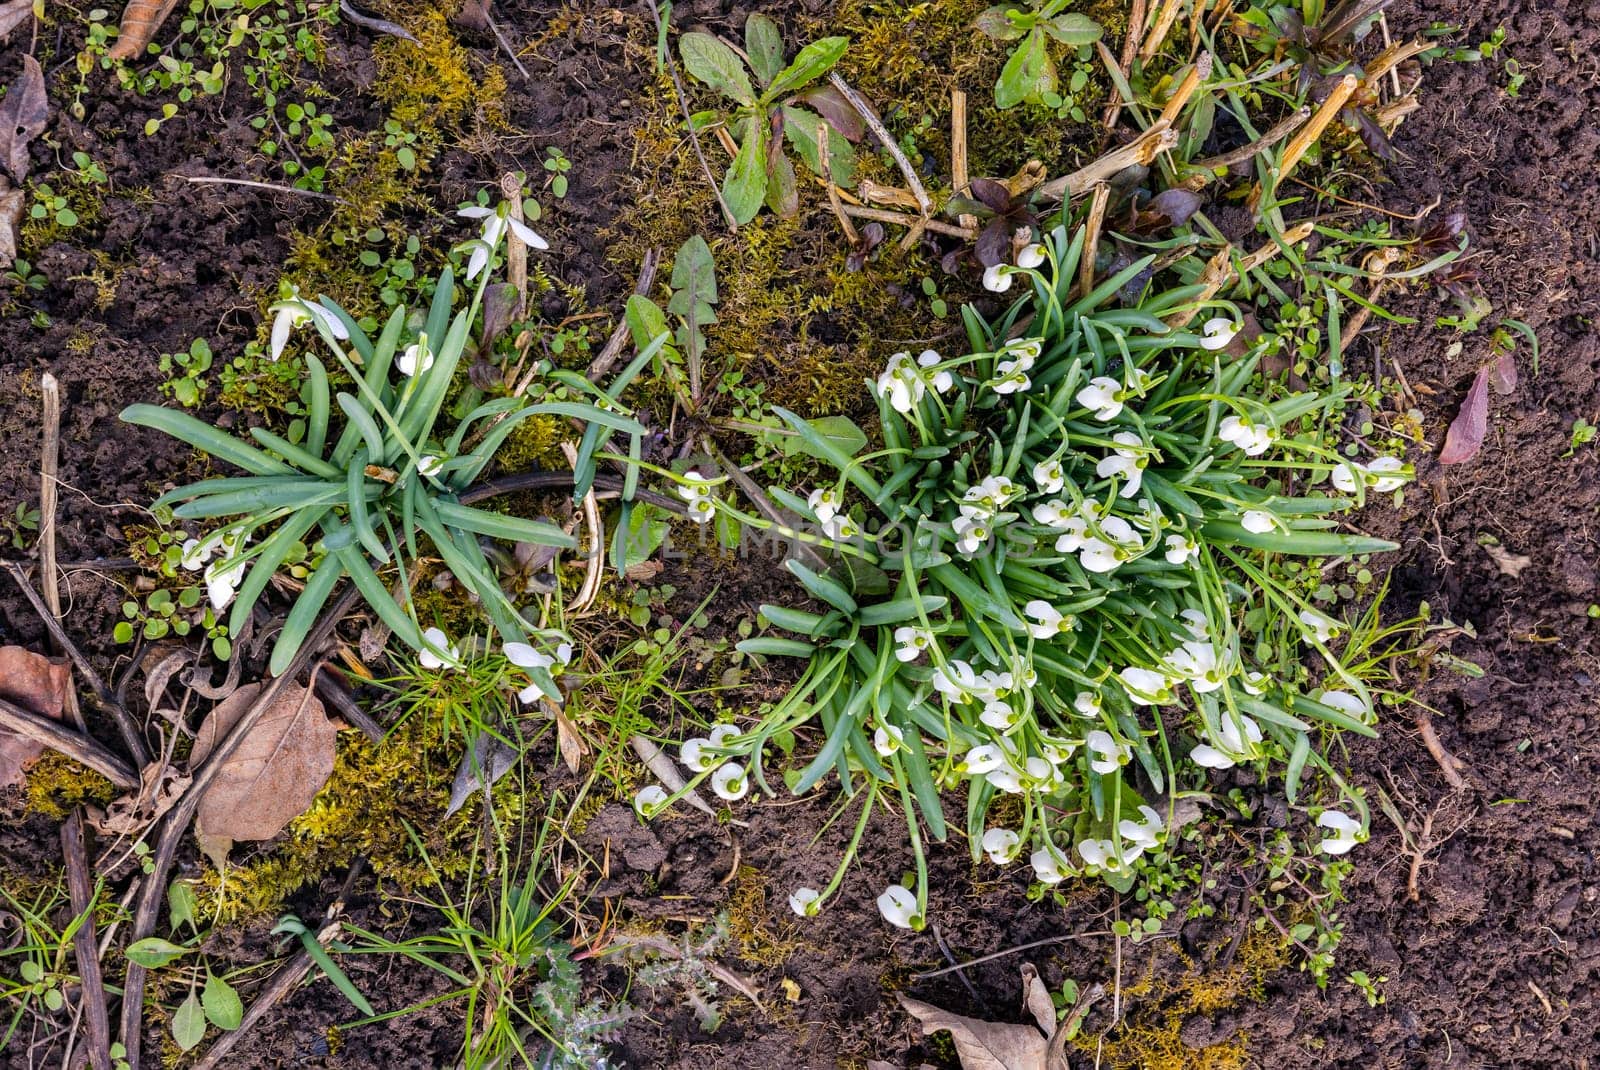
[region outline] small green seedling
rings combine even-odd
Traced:
[[[1046,0],[1041,4],[1004,3],[987,9],[977,19],[976,28],[998,42],[1019,42],[1010,55],[995,86],[995,103],[1004,110],[1025,102],[1059,108],[1065,99],[1061,96],[1056,64],[1048,49],[1051,40],[1078,50],[1087,49],[1101,38],[1103,31],[1099,23],[1080,13],[1063,11],[1071,0]]]

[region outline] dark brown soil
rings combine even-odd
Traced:
[[[1600,737],[1596,709],[1600,545],[1590,528],[1600,496],[1594,445],[1564,457],[1575,418],[1600,422],[1600,217],[1594,182],[1600,160],[1600,5],[1578,1],[1401,3],[1390,14],[1396,36],[1449,20],[1473,43],[1501,27],[1528,80],[1512,98],[1499,62],[1434,66],[1396,145],[1406,155],[1372,197],[1404,215],[1431,203],[1467,214],[1482,285],[1500,314],[1530,323],[1544,344],[1537,371],[1519,347],[1520,388],[1494,405],[1489,441],[1472,464],[1443,468],[1430,460],[1477,367],[1489,357],[1485,329],[1449,357],[1437,297],[1420,291],[1395,302],[1421,323],[1369,332],[1363,351],[1399,366],[1418,395],[1431,448],[1413,456],[1422,478],[1399,514],[1372,521],[1404,539],[1393,591],[1397,618],[1420,604],[1476,633],[1451,649],[1485,668],[1481,680],[1437,673],[1421,692],[1443,747],[1459,759],[1468,788],[1453,791],[1412,725],[1398,718],[1347,758],[1357,783],[1393,794],[1416,839],[1428,819],[1436,837],[1409,896],[1410,863],[1398,832],[1381,816],[1348,884],[1340,962],[1326,991],[1289,965],[1266,972],[1261,995],[1206,1014],[1174,996],[1189,978],[1233,967],[1252,923],[1246,895],[1260,875],[1217,869],[1216,917],[1183,925],[1173,938],[1119,948],[1129,1020],[1168,1025],[1179,1042],[1167,1066],[1201,1065],[1205,1047],[1241,1043],[1250,1066],[1585,1068],[1600,1064]],[[827,879],[855,812],[825,829],[823,804],[783,802],[746,807],[750,828],[720,829],[690,812],[641,828],[619,804],[589,821],[581,843],[611,861],[587,902],[677,930],[730,906],[743,919],[725,960],[759,987],[768,1013],[728,995],[724,1025],[706,1035],[678,992],[634,987],[626,996],[641,1013],[616,1036],[617,1061],[645,1068],[839,1067],[879,1058],[894,1066],[954,1066],[948,1047],[921,1040],[890,994],[901,990],[962,1013],[1016,1020],[1017,963],[1034,961],[1050,981],[1113,982],[1118,950],[1105,938],[1063,943],[919,982],[913,974],[957,962],[1050,937],[1105,929],[1117,905],[1109,893],[1078,891],[1068,909],[1025,901],[1026,878],[973,869],[960,847],[933,852],[931,931],[913,936],[886,928],[872,898],[912,863],[891,815],[878,815],[838,899],[817,923],[797,924],[784,904],[789,889]],[[317,217],[318,202],[255,190],[189,186],[170,173],[260,177],[243,93],[170,122],[155,139],[140,136],[145,106],[106,92],[81,124],[57,114],[48,135],[62,156],[84,147],[115,177],[103,220],[86,237],[52,245],[36,262],[49,281],[0,325],[0,516],[37,497],[38,376],[49,371],[63,383],[61,554],[68,561],[119,555],[151,487],[193,461],[166,439],[114,422],[124,404],[158,400],[156,356],[205,335],[220,355],[255,335],[258,299],[285,262],[290,230]],[[535,146],[559,144],[573,163],[571,195],[544,227],[551,269],[603,310],[630,287],[633,265],[613,263],[602,235],[633,195],[616,180],[631,168],[647,11],[594,6],[536,52],[533,82],[510,81],[509,123],[528,137],[440,161],[435,200],[451,204],[516,165],[536,169]],[[431,1067],[448,1065],[461,1024],[454,1007],[327,1037],[351,1012],[323,982],[294,994],[237,1049],[229,1067]],[[671,576],[683,612],[718,585],[714,626],[727,626],[771,596],[777,579],[764,569],[713,570],[704,563]],[[109,637],[122,594],[117,576],[87,569],[72,576],[69,626],[107,669],[118,661]],[[439,991],[424,973],[367,958],[344,965],[384,1011]],[[342,26],[322,80],[339,99],[358,100],[372,78],[365,32]],[[54,828],[34,817],[0,830],[10,872],[41,873],[53,865]],[[43,647],[43,629],[8,584],[0,581],[0,641]],[[499,19],[515,39],[531,38],[560,9],[552,3],[499,3]],[[741,24],[746,6],[700,0],[679,6],[679,18]],[[269,948],[267,918],[227,937],[243,964]],[[1503,574],[1479,543],[1485,534],[1532,561],[1518,576]],[[370,879],[349,900],[357,924],[386,925]],[[122,266],[111,302],[97,307],[96,250]],[[613,963],[587,963],[592,988],[620,995],[627,975]],[[1355,969],[1386,978],[1376,1008],[1340,977]],[[335,875],[289,904],[315,917],[338,889]],[[55,1065],[22,1042],[7,1053],[8,1066]],[[23,41],[0,48],[0,73],[16,69]],[[1109,1000],[1089,1016],[1088,1037],[1109,1024]],[[378,109],[350,124],[381,123]]]

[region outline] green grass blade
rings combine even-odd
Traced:
[[[188,414],[148,404],[135,404],[124,409],[119,417],[125,422],[154,429],[174,437],[211,456],[259,476],[291,474],[293,470],[251,446],[232,437]]]

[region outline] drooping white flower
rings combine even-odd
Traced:
[[[1063,632],[1070,632],[1076,626],[1076,618],[1062,613],[1043,599],[1035,599],[1024,605],[1024,613],[1034,621],[1029,626],[1030,633],[1037,639],[1047,639],[1052,638]]]
[[[1085,539],[1078,554],[1081,566],[1091,572],[1104,573],[1113,571],[1134,557],[1135,553],[1142,545],[1142,541],[1126,519],[1112,515],[1101,522],[1099,535]]]
[[[424,669],[435,670],[444,668],[459,669],[461,665],[458,648],[450,642],[445,632],[437,627],[431,627],[423,631],[422,636],[426,644],[418,653],[418,662]]]
[[[640,816],[646,819],[652,818],[667,802],[670,796],[668,792],[660,785],[651,784],[640,789],[636,794],[633,801],[633,807]]]
[[[1049,459],[1037,463],[1031,471],[1037,491],[1046,494],[1054,494],[1060,491],[1065,483],[1065,474],[1059,459]]]
[[[1023,246],[1017,253],[1016,262],[1017,266],[1024,269],[1035,269],[1044,263],[1047,258],[1047,251],[1043,244],[1035,242]]]
[[[1142,667],[1130,666],[1119,671],[1118,678],[1134,705],[1165,705],[1173,700],[1170,680],[1162,674]]]
[[[1200,345],[1204,348],[1211,351],[1219,350],[1227,346],[1237,334],[1239,329],[1231,318],[1223,317],[1215,317],[1202,324]]]
[[[984,775],[1006,764],[1006,756],[999,746],[992,744],[982,744],[969,749],[962,758],[962,766],[967,774],[974,777]]]
[[[1202,610],[1190,607],[1180,612],[1180,618],[1184,621],[1186,629],[1192,638],[1199,640],[1211,640],[1210,621]]]
[[[1242,527],[1249,532],[1261,534],[1272,531],[1277,525],[1276,519],[1272,513],[1264,510],[1246,510],[1242,515],[1240,521]]]
[[[269,344],[269,355],[271,360],[276,361],[280,358],[292,331],[315,320],[337,340],[348,340],[349,334],[342,320],[319,303],[300,299],[297,288],[291,288],[291,297],[273,304],[269,309],[274,315]]]
[[[713,790],[718,797],[727,801],[735,801],[744,797],[749,790],[749,781],[743,765],[736,762],[728,762],[717,769],[710,778]]]
[[[1075,395],[1075,400],[1081,405],[1094,411],[1095,418],[1102,422],[1107,422],[1119,415],[1124,406],[1121,396],[1122,384],[1113,378],[1101,376],[1091,379],[1088,385]]]
[[[180,567],[190,571],[197,571],[203,568],[217,550],[221,542],[221,534],[215,534],[204,539],[189,538],[181,546]]]
[[[1341,690],[1324,690],[1316,699],[1322,704],[1360,718],[1366,716],[1369,711],[1367,706],[1357,695]]]
[[[903,745],[903,730],[893,725],[880,725],[875,731],[873,739],[874,750],[882,757],[887,757],[895,753]]]
[[[709,771],[717,765],[720,759],[713,751],[711,741],[703,737],[690,737],[681,743],[679,753],[679,761],[692,773],[701,773]]]
[[[954,659],[949,662],[947,666],[935,668],[930,677],[930,681],[935,690],[948,700],[955,702],[964,702],[976,684],[976,676],[970,664],[962,660]]]
[[[1373,491],[1380,493],[1387,493],[1398,489],[1408,481],[1409,477],[1405,472],[1405,464],[1399,457],[1381,456],[1365,467],[1366,481]]]
[[[1052,765],[1060,765],[1069,760],[1076,752],[1077,748],[1081,745],[1080,741],[1072,740],[1042,734],[1040,742],[1040,752],[1046,761]]]
[[[470,206],[457,211],[458,217],[483,220],[478,243],[474,245],[465,278],[469,281],[476,277],[488,263],[490,256],[508,229],[529,248],[537,250],[546,250],[550,247],[543,238],[520,221],[510,217],[509,204],[503,204],[496,208],[481,206]]]
[[[1001,264],[996,264],[988,267],[983,271],[982,284],[986,290],[995,293],[1003,293],[1009,290],[1012,284],[1012,269],[1009,265]]]
[[[909,414],[926,394],[927,383],[919,367],[908,352],[899,352],[891,356],[877,382],[878,394],[889,401],[892,408],[903,414]]]
[[[1122,819],[1117,826],[1119,835],[1125,840],[1144,850],[1153,849],[1160,843],[1159,838],[1165,827],[1160,814],[1149,805],[1140,805],[1138,809],[1143,820]]]
[[[445,461],[443,457],[436,455],[424,454],[419,457],[417,465],[417,473],[426,479],[438,474],[443,468]]]
[[[957,539],[956,546],[959,553],[969,557],[977,553],[989,540],[991,532],[987,521],[976,517],[962,516],[955,518],[952,525]]]
[[[819,488],[811,492],[807,500],[808,506],[819,521],[824,524],[832,520],[838,513],[842,504],[842,496],[837,488]]]
[[[434,357],[425,334],[417,342],[410,345],[396,358],[395,367],[403,374],[412,378],[428,370],[434,362]]]
[[[1100,460],[1096,467],[1096,474],[1101,478],[1117,477],[1125,481],[1119,492],[1119,496],[1125,499],[1132,498],[1139,490],[1148,458],[1144,441],[1137,435],[1130,432],[1120,432],[1112,437],[1118,445],[1112,454]]]
[[[550,670],[555,664],[556,658],[528,644],[520,642],[508,642],[503,645],[502,651],[507,660],[521,668]]]
[[[1259,755],[1256,745],[1263,740],[1262,730],[1250,716],[1223,711],[1216,736],[1206,735],[1212,742],[1199,744],[1190,753],[1191,760],[1206,768],[1225,769],[1234,766],[1239,760],[1251,760]]]
[[[1060,499],[1052,499],[1033,506],[1032,514],[1036,523],[1055,528],[1064,529],[1076,519],[1081,527],[1087,529],[1072,505]]]
[[[802,887],[796,889],[788,898],[788,903],[792,911],[800,917],[813,917],[819,913],[821,905],[821,895],[817,890],[807,887]]]
[[[917,626],[906,625],[897,628],[894,633],[894,639],[897,645],[895,652],[896,658],[903,663],[917,660],[935,640],[931,631]]]
[[[1199,546],[1197,541],[1189,535],[1175,533],[1165,536],[1165,558],[1170,564],[1181,565],[1199,556]]]
[[[1021,723],[1021,713],[1008,702],[1000,700],[992,700],[987,702],[980,716],[980,722],[1002,733],[1009,733]]]
[[[919,913],[916,895],[902,885],[895,884],[889,886],[876,900],[880,912],[885,919],[897,927],[914,930],[921,930],[924,921]]]
[[[208,566],[204,574],[208,597],[212,609],[219,613],[231,603],[235,595],[238,584],[243,580],[246,561],[241,557],[234,556],[217,560]]]
[[[1356,489],[1363,482],[1364,470],[1362,466],[1353,461],[1342,461],[1330,471],[1330,480],[1335,489],[1346,494],[1355,493]]]
[[[1103,701],[1099,693],[1095,692],[1084,691],[1075,696],[1072,704],[1075,712],[1081,717],[1091,720],[1097,720],[1103,715]]]
[[[1330,617],[1315,610],[1306,609],[1299,612],[1299,619],[1312,633],[1317,641],[1325,643],[1338,636],[1342,630],[1342,626]]]
[[[1072,873],[1072,868],[1065,858],[1061,857],[1052,847],[1046,847],[1031,853],[1030,862],[1035,872],[1036,879],[1047,886],[1059,883]]]
[[[1022,337],[1008,340],[996,354],[997,359],[1015,362],[1017,367],[1024,371],[1030,371],[1043,352],[1043,340],[1037,337]]]
[[[996,378],[988,384],[995,393],[1003,395],[1018,392],[1025,392],[1031,388],[1031,380],[1019,362],[1015,360],[998,361],[996,367]]]
[[[734,739],[741,735],[742,731],[737,725],[729,723],[720,723],[710,728],[708,743],[715,748],[721,748],[726,746],[729,740]]]
[[[1240,687],[1249,695],[1258,696],[1264,692],[1266,685],[1269,681],[1265,673],[1257,671],[1247,671],[1240,680]]]
[[[929,374],[928,369],[932,368],[941,363],[942,357],[935,351],[930,349],[922,352],[917,359],[917,363],[922,372],[923,377],[928,381],[935,391],[942,394],[946,392],[953,387],[955,381],[952,372],[947,369],[940,369]]]
[[[1231,415],[1220,421],[1217,433],[1219,438],[1232,444],[1250,456],[1258,456],[1268,450],[1273,442],[1273,434],[1270,428],[1256,425],[1246,417]]]
[[[825,536],[836,541],[842,541],[854,538],[861,533],[859,527],[850,516],[841,513],[831,517],[820,525]]]
[[[979,843],[991,861],[998,865],[1004,865],[1014,860],[1019,852],[1021,843],[1020,836],[1010,829],[993,828],[986,830]]]
[[[1361,822],[1337,810],[1325,810],[1316,820],[1317,827],[1333,830],[1333,835],[1320,841],[1319,849],[1328,854],[1339,855],[1347,853],[1360,842]]]
[[[962,510],[967,515],[992,516],[1021,494],[1021,490],[1014,481],[1005,476],[989,475],[967,489],[962,496],[962,505],[973,507],[972,511]]]
[[[1184,678],[1197,693],[1209,693],[1219,689],[1230,674],[1230,669],[1214,644],[1208,641],[1190,640],[1168,654],[1164,660],[1174,674]]]
[[[1086,748],[1097,757],[1091,758],[1090,767],[1095,772],[1104,776],[1115,772],[1131,758],[1131,751],[1127,744],[1119,743],[1105,730],[1096,730],[1088,733],[1085,739]]]

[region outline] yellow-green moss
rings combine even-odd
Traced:
[[[727,908],[729,932],[741,958],[748,962],[775,967],[785,963],[800,944],[798,940],[782,938],[774,929],[772,916],[768,908],[768,886],[760,871],[753,866],[743,865],[738,868]]]
[[[496,65],[489,63],[481,73],[474,74],[472,57],[459,42],[449,24],[449,9],[460,5],[438,5],[428,0],[386,0],[375,5],[377,10],[408,28],[418,44],[388,38],[373,47],[379,73],[373,87],[374,96],[390,107],[392,117],[407,128],[428,131],[457,128],[468,118],[476,114],[490,127],[504,127],[505,73]]]
[[[44,816],[53,821],[63,821],[72,810],[85,803],[104,806],[117,794],[114,785],[100,774],[55,751],[47,751],[28,769],[26,785],[26,812]]]

